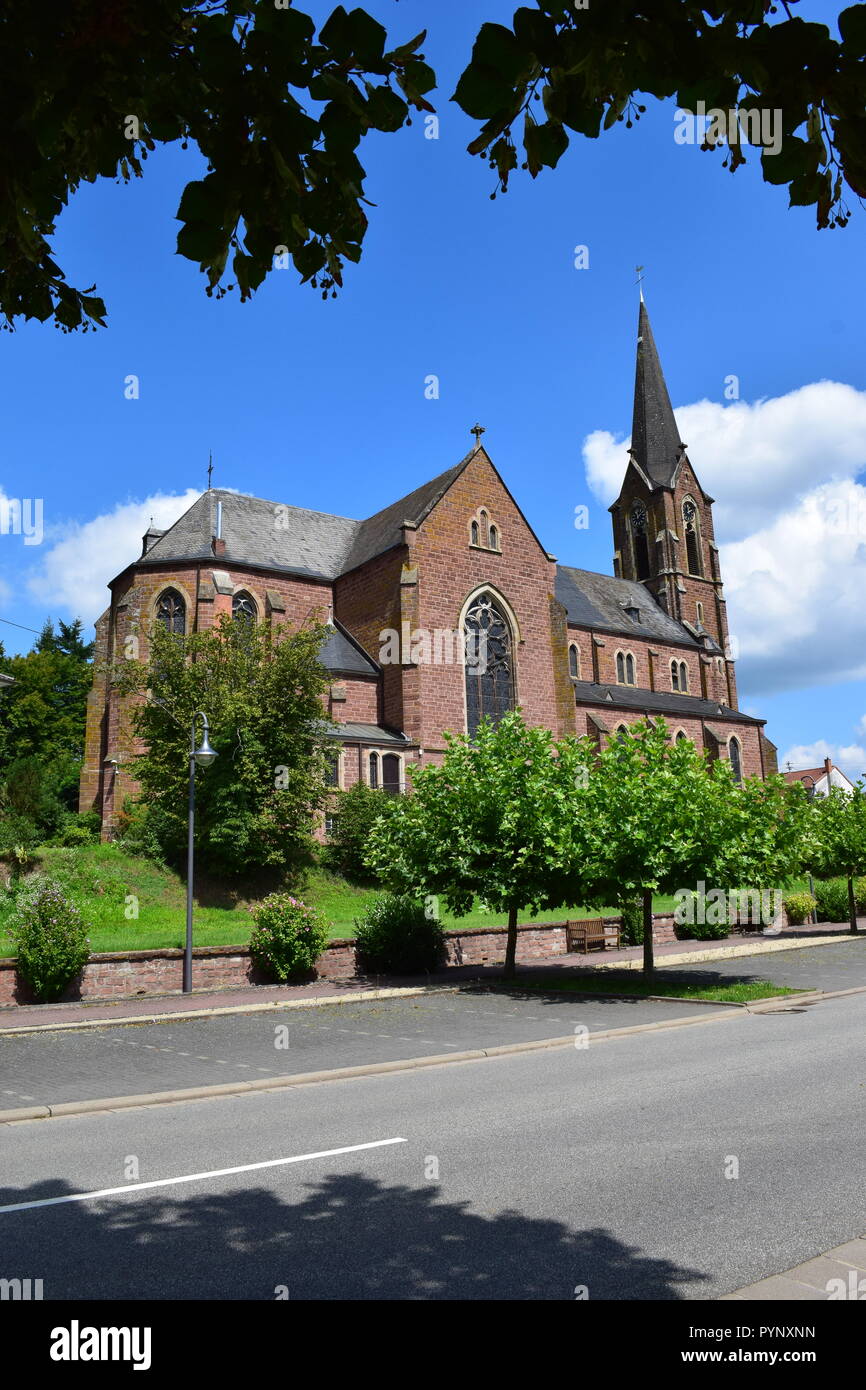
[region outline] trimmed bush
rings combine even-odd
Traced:
[[[789,924],[794,925],[802,925],[809,919],[816,906],[816,898],[806,891],[799,891],[786,895],[783,901]]]
[[[287,893],[273,893],[249,908],[255,924],[249,940],[250,955],[257,966],[280,983],[310,975],[326,945],[329,933],[328,924],[318,911]]]
[[[631,946],[642,945],[644,938],[643,913],[643,904],[640,898],[628,898],[620,901],[618,905],[621,918],[620,943],[624,946]]]
[[[674,918],[674,927],[675,935],[678,940],[710,940],[727,938],[730,933],[730,926],[726,912],[722,913],[719,906],[713,901],[701,900],[697,892],[692,891],[675,909]],[[715,921],[717,916],[724,916],[722,921]],[[681,915],[685,920],[677,920]],[[713,920],[706,920],[708,916]],[[699,920],[702,915],[704,920]]]
[[[358,782],[347,791],[336,794],[331,813],[334,819],[334,825],[323,857],[328,866],[353,881],[360,883],[375,883],[376,877],[363,861],[370,833],[382,812],[389,794]]]
[[[16,947],[17,971],[39,1002],[56,1000],[83,968],[89,956],[89,942],[79,910],[65,894],[60,884],[51,879],[33,878],[18,892],[14,911],[7,925]]]
[[[817,906],[818,920],[825,922],[844,922],[849,920],[849,907],[847,881],[843,878],[834,878],[817,882],[815,886],[815,895]]]
[[[416,974],[434,971],[444,958],[444,934],[440,923],[426,914],[424,904],[411,896],[385,894],[377,898],[361,919],[356,919],[356,950],[359,962],[365,971],[383,974]]]

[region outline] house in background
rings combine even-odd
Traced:
[[[839,787],[846,791],[853,791],[853,783],[841,770],[833,765],[831,759],[827,756],[822,767],[798,770],[786,769],[783,775],[787,783],[802,782],[810,796],[826,796],[830,787]]]
[[[14,678],[4,673],[0,673],[0,691],[8,689],[15,683]]]

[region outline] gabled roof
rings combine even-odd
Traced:
[[[227,549],[219,561],[223,566],[235,564],[288,572],[325,581],[334,579],[400,543],[403,523],[419,526],[476,453],[477,445],[457,464],[362,522],[215,488],[201,495],[175,524],[151,544],[150,549],[135,563],[156,566],[174,561],[213,560],[212,540],[216,530],[217,503],[222,505],[222,535]]]
[[[474,447],[459,463],[357,525],[357,531],[347,552],[342,559],[340,573],[346,573],[387,550],[400,543],[403,524],[408,521],[415,526],[419,526],[456,479],[463,471],[476,451]]]
[[[644,300],[640,303],[631,450],[635,462],[655,487],[672,487],[675,480],[675,472],[684,451],[661,366]]]
[[[566,608],[569,622],[579,626],[635,637],[654,639],[700,650],[701,646],[681,624],[666,613],[649,590],[642,583],[565,566],[557,565],[556,598]],[[626,613],[626,607],[638,608],[640,616],[639,621],[633,621]]]

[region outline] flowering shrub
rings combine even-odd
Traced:
[[[34,877],[18,893],[15,910],[8,922],[8,929],[16,945],[17,970],[19,975],[29,986],[35,998],[41,1002],[58,998],[72,979],[81,971],[89,956],[89,941],[78,909],[65,894],[60,884],[50,879]]]
[[[250,937],[249,950],[255,964],[277,981],[282,982],[307,974],[313,969],[328,940],[328,925],[324,918],[313,908],[287,893],[272,893],[250,909],[255,925]]]

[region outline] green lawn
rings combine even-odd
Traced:
[[[180,876],[143,858],[135,857],[110,844],[72,850],[44,847],[37,852],[37,869],[60,880],[78,905],[88,926],[93,952],[183,947],[185,932],[185,885]],[[355,935],[354,920],[376,896],[376,890],[356,887],[339,877],[318,869],[311,871],[299,895],[320,910],[331,924],[331,939]],[[194,943],[199,946],[246,945],[252,923],[247,902],[224,891],[219,893],[206,887],[195,904]],[[446,929],[505,925],[505,917],[477,905],[467,916],[457,919],[443,911],[442,920]],[[522,916],[521,922],[561,921],[566,916],[600,916],[598,909],[574,908]],[[12,906],[11,897],[4,900],[0,889],[0,955],[14,955],[14,948],[5,928]],[[672,910],[672,898],[658,898],[654,904],[656,912]],[[604,915],[615,915],[615,909],[604,909]],[[137,906],[138,917],[131,915]]]
[[[591,979],[586,975],[563,979],[560,975],[531,980],[519,979],[519,988],[540,991],[564,991],[589,995],[610,994],[645,997],[650,995],[720,1002],[744,1003],[765,998],[803,993],[808,991],[780,986],[768,981],[744,981],[709,987],[659,979],[657,973],[651,981],[641,977],[625,980],[622,975],[612,978],[608,972],[598,972]]]

